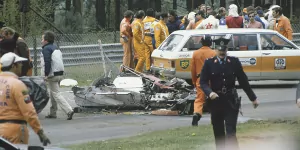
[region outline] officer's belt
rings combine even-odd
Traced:
[[[223,88],[220,90],[212,90],[218,94],[222,93],[220,94],[226,94],[231,93],[236,89],[234,88]]]
[[[25,124],[26,126],[27,122],[24,120],[0,120],[0,124],[7,123],[20,124]]]

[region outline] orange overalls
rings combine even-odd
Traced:
[[[203,112],[203,105],[205,101],[205,95],[203,91],[201,90],[200,85],[200,81],[199,74],[200,74],[205,61],[208,58],[214,57],[216,54],[216,52],[210,48],[206,46],[203,46],[203,47],[193,53],[191,64],[191,73],[193,85],[194,85],[197,91],[197,95],[194,104],[194,113],[199,113],[201,116]]]
[[[121,21],[120,26],[120,43],[122,44],[124,52],[123,61],[123,65],[127,66],[131,68],[133,68],[132,48],[132,36],[133,36],[131,27],[130,20],[129,18],[125,18]]]
[[[282,16],[277,20],[278,19],[274,20],[275,24],[274,22],[274,30],[278,32],[284,36],[288,39],[291,40],[293,39],[293,35],[292,34],[293,32],[289,19],[284,16]],[[281,39],[278,39],[278,41],[282,41]],[[278,42],[277,44],[281,44],[282,43]],[[277,21],[277,24],[276,22]]]
[[[136,19],[132,24],[133,40],[133,44],[135,52],[136,53],[138,58],[138,62],[135,68],[135,71],[142,72],[143,72],[143,69],[145,61],[145,49],[144,36],[145,38],[144,31],[144,25],[141,19]]]
[[[31,126],[35,133],[42,129],[36,112],[32,102],[28,94],[28,90],[26,86],[22,81],[18,80],[18,76],[13,73],[9,72],[2,72],[0,75],[0,132],[0,136],[4,138],[14,144],[28,144],[29,138],[29,134],[26,122]]]
[[[146,63],[146,70],[149,71],[151,66],[151,55],[153,51],[152,38],[153,35],[151,34],[150,29],[152,24],[155,20],[155,18],[148,16],[146,16],[143,21],[144,25],[144,29],[145,37],[144,41],[145,43],[145,55],[146,59],[145,57]]]
[[[156,48],[158,48],[162,43],[169,35],[168,27],[166,25],[164,21],[161,20],[155,25],[154,30],[154,35],[156,43],[155,44]]]

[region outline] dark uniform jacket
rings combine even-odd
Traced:
[[[228,90],[235,88],[235,84],[236,78],[243,89],[251,101],[253,101],[257,98],[255,94],[251,88],[249,84],[248,79],[246,75],[243,70],[242,66],[238,58],[229,56],[228,55],[225,59],[225,64],[220,64],[219,60],[216,55],[216,57],[210,58],[206,60],[202,69],[200,77],[200,86],[206,95],[209,96],[211,92],[215,92],[218,93],[218,91],[222,91],[223,86],[224,87]]]

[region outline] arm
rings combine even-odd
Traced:
[[[195,66],[196,68],[195,61],[195,52],[194,52],[191,63],[191,70],[192,82],[195,87],[196,83],[197,77],[196,69]]]
[[[251,88],[249,83],[248,80],[248,79],[242,67],[241,63],[237,57],[235,61],[236,67],[235,65],[236,69],[236,74],[238,81],[240,85],[243,89],[244,91],[247,95],[251,102],[252,101],[253,101],[257,99],[256,95],[255,94]]]
[[[293,31],[291,27],[291,26],[290,22],[287,18],[284,23],[284,29],[287,33],[287,38],[290,40],[294,39],[293,38],[293,34],[292,36]]]
[[[160,24],[157,23],[154,28],[156,29],[154,31],[155,43],[156,41],[155,46],[158,48],[160,46],[161,42],[162,42],[160,36],[161,38],[161,34],[162,30]]]
[[[128,25],[125,23],[124,22],[121,26],[121,31],[120,29],[121,34],[126,35],[124,36],[130,37],[130,35],[127,31],[126,28],[127,30]]]
[[[51,68],[51,55],[52,53],[51,48],[48,47],[44,47],[42,51],[43,57],[44,57],[45,71],[44,69],[45,73],[45,76],[48,76],[50,72]]]
[[[207,96],[209,96],[211,94],[212,90],[209,86],[210,78],[210,67],[209,60],[206,60],[204,63],[204,65],[201,72],[200,77],[200,87]]]
[[[142,28],[138,23],[135,23],[133,27],[133,38],[139,42],[143,41],[142,40],[142,39],[139,32]]]
[[[186,29],[187,30],[191,30],[193,25],[195,22],[195,20],[191,20],[193,21],[190,21]]]
[[[19,42],[17,42],[17,48],[16,46],[17,51],[17,55],[18,53],[20,57],[23,57],[28,59],[29,62],[29,56],[30,58],[29,54],[28,49],[29,51],[27,44],[25,42],[21,41]]]
[[[15,99],[18,106],[20,110],[26,121],[27,121],[34,131],[34,132],[38,134],[39,131],[42,130],[41,124],[40,123],[35,109],[28,93],[28,90],[24,83],[23,83],[20,81],[19,81],[14,85],[12,90],[13,98]]]

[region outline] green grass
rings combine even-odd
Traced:
[[[104,75],[104,70],[102,64],[93,64],[91,65],[72,66],[65,67],[65,78],[77,80],[80,87],[81,86],[85,86],[89,85],[96,79]],[[115,67],[119,68],[121,64],[119,63],[114,63],[114,64],[107,65],[107,70],[109,70],[109,68],[112,68],[112,65],[117,66]],[[38,75],[40,75],[40,69],[38,69],[37,72]],[[117,75],[118,72],[112,74],[116,75],[115,74]]]
[[[211,125],[204,125],[197,127],[185,127],[173,129],[162,131],[158,131],[147,133],[140,135],[132,137],[127,138],[115,139],[104,141],[86,143],[86,144],[68,146],[67,148],[75,150],[129,150],[179,150],[214,149],[214,142],[213,133]],[[293,133],[296,135],[300,135],[300,119],[295,120],[297,121],[285,120],[256,121],[250,121],[246,123],[238,125],[238,138],[240,142],[240,145],[251,140],[255,140],[259,139],[260,142],[273,136],[277,136],[287,132]]]

